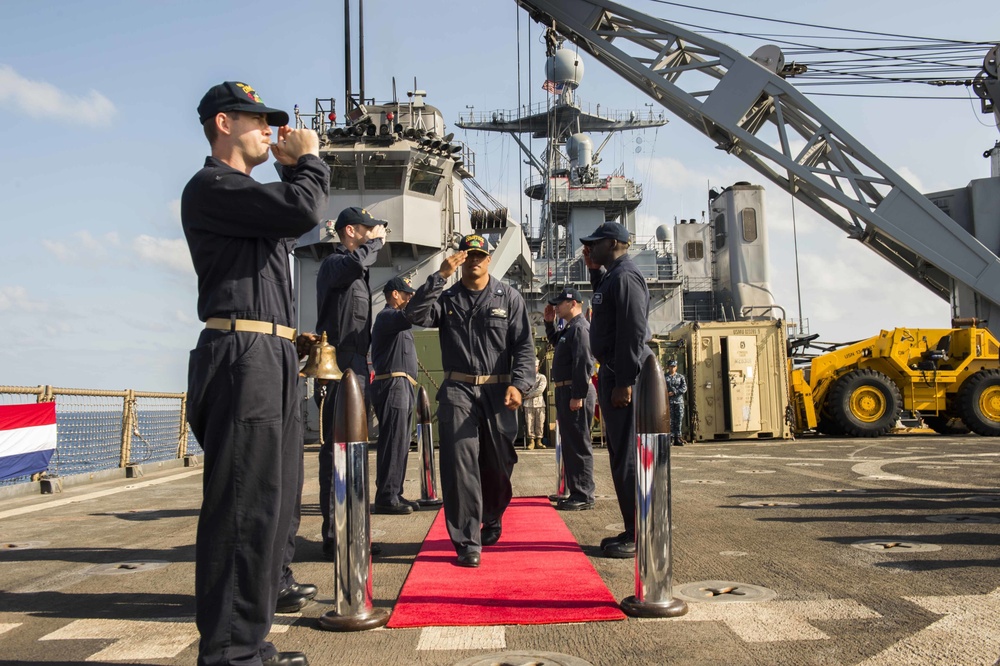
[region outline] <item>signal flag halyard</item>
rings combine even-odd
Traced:
[[[0,480],[29,475],[46,470],[57,445],[56,411],[54,402],[32,404],[0,406]]]

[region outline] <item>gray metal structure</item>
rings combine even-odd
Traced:
[[[1000,247],[973,235],[916,190],[779,75],[784,65],[780,50],[772,46],[760,48],[750,59],[725,44],[618,4],[600,0],[514,0],[538,22],[550,26],[714,141],[719,148],[737,157],[941,297],[951,302],[954,316],[972,316],[992,321],[992,331],[1000,331]],[[995,48],[992,69],[984,66],[983,99],[997,93]]]

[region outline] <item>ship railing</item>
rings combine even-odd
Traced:
[[[514,122],[521,118],[547,113],[550,108],[548,100],[528,105],[523,105],[519,108],[507,109],[498,109],[482,112],[468,111],[459,115],[459,123],[499,123]],[[603,109],[600,103],[593,104],[577,98],[573,105],[584,113],[597,116],[615,122],[627,123],[650,122],[664,119],[664,115],[659,112],[655,114],[651,111],[643,112],[632,110]]]
[[[641,184],[629,179],[624,179],[613,175],[599,176],[595,183],[581,184],[573,183],[568,175],[562,175],[549,177],[537,174],[523,180],[522,190],[526,191],[532,188],[543,186],[550,188],[548,199],[551,203],[568,200],[571,191],[573,201],[601,201],[631,199],[641,199],[643,190]]]
[[[0,386],[0,405],[56,402],[57,445],[47,470],[39,474],[0,481],[1,486],[124,468],[127,476],[140,476],[142,464],[178,460],[188,461],[204,453],[186,423],[186,393],[62,388],[44,385],[35,387],[15,386]]]
[[[636,239],[634,245],[635,250],[630,252],[634,262],[647,280],[658,282],[666,282],[677,281],[681,279],[679,264],[674,253],[664,249],[664,244],[653,239],[644,241]],[[556,261],[547,261],[544,257],[535,259],[535,274],[548,276],[548,280],[542,280],[545,284],[561,285],[565,282],[574,283],[590,283],[590,275],[582,257],[582,252],[578,247],[573,256],[561,258]]]

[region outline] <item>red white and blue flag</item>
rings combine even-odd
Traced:
[[[546,80],[542,86],[543,89],[552,94],[559,94],[563,92],[565,86],[565,82],[555,82],[550,80]]]
[[[25,476],[46,470],[57,445],[57,434],[55,402],[0,406],[0,480]]]

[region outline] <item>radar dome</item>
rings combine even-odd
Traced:
[[[656,240],[659,242],[667,242],[670,238],[670,227],[667,225],[661,225],[656,228],[655,233]]]
[[[577,53],[565,48],[559,48],[554,55],[547,58],[546,63],[546,78],[557,83],[564,83],[573,88],[578,87],[584,74],[584,66],[582,58]]]

